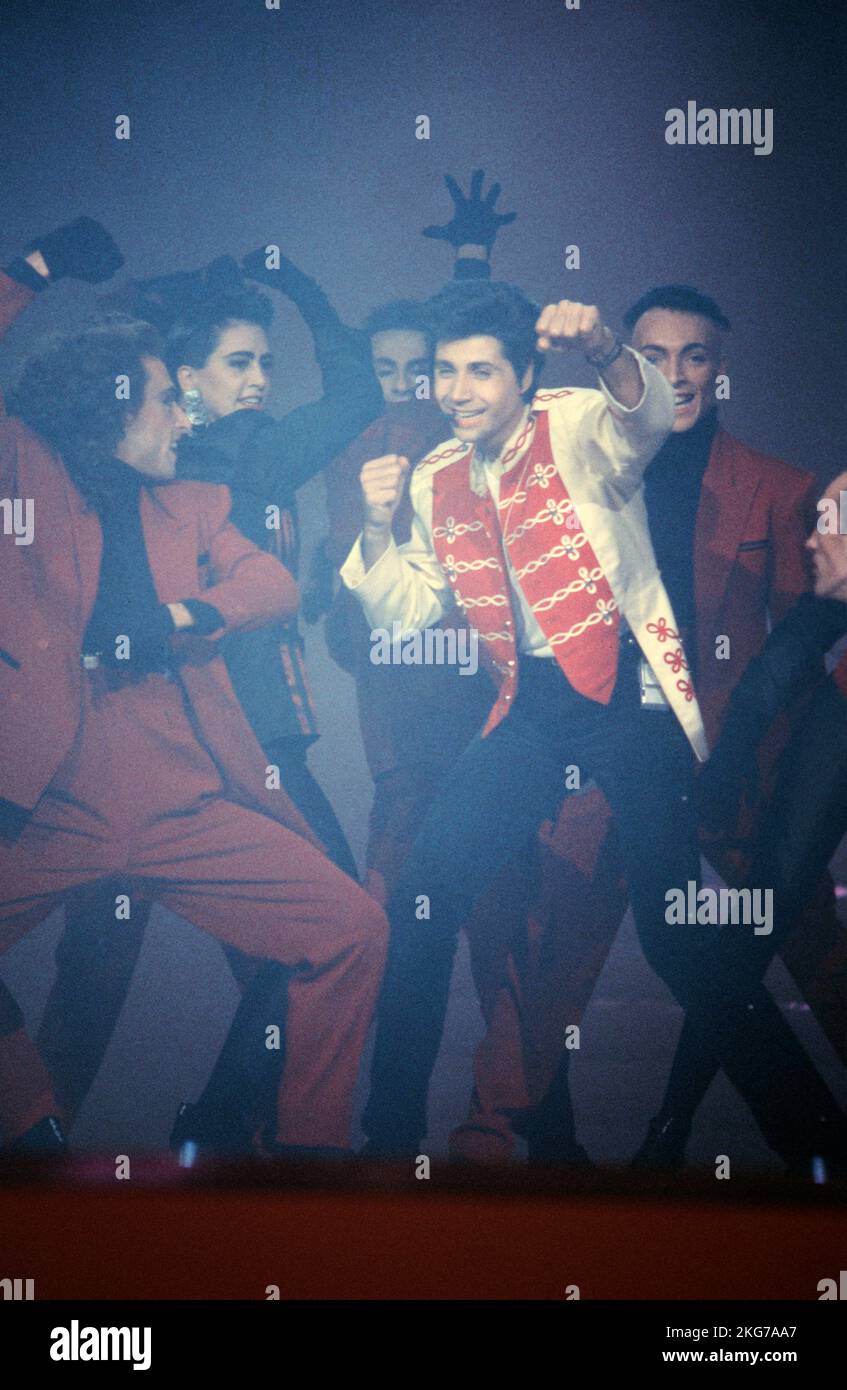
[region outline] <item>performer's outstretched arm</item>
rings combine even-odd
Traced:
[[[246,256],[243,267],[249,276],[288,295],[298,307],[313,336],[315,354],[322,373],[323,395],[318,401],[299,407],[278,420],[258,411],[237,411],[215,422],[214,449],[237,465],[239,486],[258,495],[290,501],[297,489],[322,469],[383,410],[382,396],[372,370],[367,336],[344,325],[321,288],[287,259],[274,256],[271,264],[279,268],[268,269],[264,249]]]

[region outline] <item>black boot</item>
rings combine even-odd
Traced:
[[[51,1115],[44,1118],[11,1143],[8,1147],[8,1152],[33,1156],[67,1155],[69,1151],[66,1138],[58,1119]]]
[[[514,1132],[527,1141],[528,1159],[530,1165],[545,1165],[558,1164],[576,1167],[590,1168],[594,1166],[589,1156],[576,1138],[574,1117],[570,1097],[568,1073],[570,1054],[566,1051],[550,1085],[542,1100],[531,1110],[520,1112],[512,1117],[511,1126]]]
[[[670,1170],[683,1168],[685,1161],[685,1149],[690,1135],[691,1121],[677,1116],[660,1114],[650,1121],[646,1138],[629,1164],[631,1170],[640,1171],[653,1169],[660,1170]]]
[[[380,1160],[395,1161],[417,1157],[422,1151],[422,1141],[415,1143],[408,1141],[381,1139],[369,1139],[359,1151],[359,1157],[370,1160]]]
[[[249,1154],[255,1151],[251,1136],[241,1116],[212,1110],[208,1107],[188,1102],[181,1102],[169,1139],[169,1147],[178,1154],[181,1167],[192,1167],[199,1156],[208,1154],[223,1155]]]

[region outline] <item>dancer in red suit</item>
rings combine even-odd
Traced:
[[[686,287],[670,286],[649,292],[626,316],[633,343],[669,379],[676,395],[673,434],[645,472],[645,497],[656,555],[675,610],[696,655],[696,687],[710,744],[718,738],[731,692],[767,635],[769,622],[778,622],[810,586],[804,556],[814,476],[747,447],[717,423],[717,378],[725,372],[724,335],[729,325],[714,302]],[[513,1153],[515,1123],[538,1157],[559,1158],[573,1152],[573,1122],[567,1090],[566,1028],[580,1021],[626,909],[628,895],[605,798],[597,788],[566,800],[556,822],[547,824],[541,890],[526,938],[516,942],[471,936],[472,957],[484,979],[488,1030],[475,1058],[475,1085],[469,1117],[452,1135],[451,1148],[457,1155],[498,1160]],[[847,936],[836,917],[831,879],[827,878],[779,950],[836,1049],[847,1060]],[[727,882],[739,881],[746,863],[740,850],[754,831],[756,808],[747,807],[740,822],[704,839],[703,850]],[[684,1117],[661,1116],[641,1157],[663,1163],[681,1161],[693,1109]],[[771,736],[760,754],[765,789],[787,730],[787,720]],[[701,1076],[698,1101],[715,1073]],[[538,1105],[558,1066],[557,1080]]]
[[[216,643],[225,635],[288,616],[297,608],[297,585],[278,561],[246,540],[229,522],[229,492],[224,486],[173,482],[178,438],[189,428],[150,326],[111,320],[57,346],[25,371],[9,416],[0,421],[0,491],[30,509],[34,522],[29,544],[1,540],[3,720],[0,747],[3,836],[0,846],[0,949],[7,949],[74,889],[117,875],[141,898],[150,896],[244,954],[292,966],[284,1068],[273,1143],[289,1150],[344,1149],[349,1142],[353,1086],[380,979],[386,939],[384,915],[369,896],[328,861],[284,791],[266,786],[265,760],[236,700]],[[0,995],[0,1123],[3,1139],[22,1148],[62,1147],[63,1139],[50,1079],[7,989]],[[103,228],[84,219],[38,241],[0,280],[0,327],[6,328],[45,282],[70,274],[94,282],[113,274],[121,259]]]

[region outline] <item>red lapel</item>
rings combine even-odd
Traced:
[[[695,570],[695,593],[698,617],[698,631],[704,636],[714,630],[730,587],[731,573],[737,559],[738,549],[761,478],[744,467],[742,449],[726,431],[719,429],[715,436],[702,486],[696,521],[694,554]],[[701,669],[705,669],[703,661],[701,651]]]
[[[141,513],[145,542],[154,583],[160,602],[173,602],[198,595],[197,548],[186,543],[185,533],[192,523],[180,517],[178,509],[168,500],[169,485],[142,490]]]

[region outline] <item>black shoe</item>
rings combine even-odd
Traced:
[[[841,1184],[847,1182],[847,1159],[841,1154],[832,1155],[820,1154],[820,1155],[785,1157],[787,1177],[816,1185],[827,1185],[834,1182]]]
[[[253,1141],[242,1118],[231,1113],[213,1112],[195,1103],[181,1102],[169,1139],[169,1147],[178,1153],[181,1166],[192,1167],[200,1155],[207,1154],[225,1155],[255,1153]]]
[[[422,1153],[421,1143],[414,1144],[391,1140],[383,1140],[369,1139],[359,1151],[358,1157],[369,1160],[374,1159],[389,1161],[393,1161],[418,1157]]]
[[[35,1156],[46,1155],[65,1155],[69,1152],[67,1140],[57,1118],[53,1116],[46,1116],[9,1145],[8,1152]]]
[[[585,1149],[571,1136],[552,1134],[530,1135],[526,1136],[528,1162],[530,1166],[562,1165],[576,1168],[591,1169],[596,1167]]]
[[[511,1117],[510,1125],[514,1133],[526,1140],[529,1165],[542,1165],[561,1164],[570,1166],[591,1168],[595,1166],[586,1151],[577,1141],[573,1125],[573,1117],[569,1105],[555,1114],[549,1105],[543,1104],[535,1109],[517,1113]]]
[[[685,1163],[685,1151],[690,1133],[690,1122],[683,1123],[678,1117],[660,1115],[650,1121],[646,1138],[629,1165],[631,1170],[662,1169],[666,1170],[683,1168]]]
[[[263,1155],[295,1162],[328,1162],[349,1161],[355,1157],[352,1151],[333,1146],[316,1146],[289,1145],[263,1136]]]

